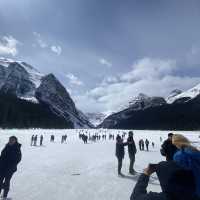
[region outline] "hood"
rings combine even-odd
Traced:
[[[22,145],[21,144],[17,142],[18,143],[13,144],[15,145],[10,146],[8,142],[7,145],[5,146],[13,148],[20,149]]]
[[[193,174],[192,171],[186,170],[182,168],[173,161],[169,161],[171,162],[162,162],[158,164],[157,170],[156,172],[159,179],[162,190],[164,192],[172,196],[176,199],[176,198],[185,199],[192,199],[192,197],[195,193],[196,186],[195,185],[195,179]]]

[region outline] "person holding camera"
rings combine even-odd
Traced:
[[[195,193],[195,188],[196,188],[194,175],[191,171],[187,170],[184,169],[172,161],[164,161],[157,164],[150,164],[144,171],[140,176],[137,182],[131,195],[130,200],[199,200]],[[162,192],[147,192],[147,188],[149,183],[150,177],[155,171],[157,175],[159,180]]]

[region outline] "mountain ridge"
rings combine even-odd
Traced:
[[[93,128],[94,126],[90,123],[85,115],[77,109],[74,102],[65,88],[60,82],[52,73],[45,75],[41,74],[40,72],[30,65],[22,61],[15,61],[10,59],[0,58],[0,91],[6,94],[10,94],[14,95],[18,98],[25,100],[31,101],[33,103],[44,103],[49,106],[51,111],[62,117],[67,121],[69,121],[73,123],[74,128]]]

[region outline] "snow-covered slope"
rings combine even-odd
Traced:
[[[141,93],[130,102],[129,101],[129,106],[126,106],[128,107],[124,109],[119,112],[112,114],[106,118],[104,120],[98,127],[109,128],[115,127],[121,120],[126,120],[136,111],[142,111],[148,108],[153,107],[158,107],[162,105],[166,104],[166,102],[164,98],[160,97],[150,97],[146,95]]]
[[[187,101],[196,97],[200,94],[200,84],[199,84],[194,87],[186,91],[181,93],[174,96],[171,96],[169,99],[169,97],[166,99],[167,103],[171,104],[171,103],[175,102],[175,101],[183,98]]]
[[[104,119],[108,116],[110,116],[103,113],[86,113],[86,115],[88,119],[93,125],[97,126],[102,123]]]
[[[130,101],[128,105],[124,106],[124,108],[125,109],[121,110],[122,111],[126,109],[133,110],[138,110],[143,109],[148,107],[152,107],[159,106],[166,103],[164,99],[165,98],[159,97],[150,97],[145,94],[141,93],[139,93],[139,95],[135,97]]]
[[[38,72],[36,69],[22,61],[16,61],[9,59],[4,58],[0,58],[0,89],[5,92],[9,92],[14,94],[20,98],[26,99],[29,100],[30,98],[31,102],[34,98],[34,102],[37,102],[34,96],[36,88],[40,86],[41,80],[44,75]]]
[[[75,128],[87,128],[94,126],[90,123],[85,115],[77,109],[74,103],[66,89],[64,87],[53,74],[44,75],[40,73],[40,72],[30,65],[22,61],[16,61],[9,59],[4,58],[0,58],[0,91],[6,93],[10,93],[22,99],[35,103],[39,103],[41,102],[49,105],[52,111],[58,115],[73,123]]]

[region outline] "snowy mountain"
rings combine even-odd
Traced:
[[[200,119],[199,115],[200,111],[200,85],[197,86],[185,92],[180,93],[178,90],[173,92],[173,94],[165,100],[164,98],[160,97],[149,97],[145,95],[141,94],[131,102],[129,107],[119,112],[113,114],[107,117],[99,126],[99,128],[122,129],[141,129],[164,130],[200,130]],[[168,102],[165,101],[168,100]]]
[[[172,91],[166,99],[167,103],[168,103],[172,102],[174,98],[178,95],[182,93],[182,91],[178,89],[176,89]]]
[[[102,123],[104,119],[108,116],[110,116],[103,113],[86,113],[86,115],[89,121],[95,126],[97,126]]]
[[[168,96],[167,103],[169,103],[170,104],[175,102],[178,101],[180,102],[181,101],[185,102],[189,100],[193,99],[199,95],[200,93],[200,84],[198,84],[198,85],[184,92],[182,92],[169,98]]]
[[[129,101],[129,106],[125,109],[119,112],[117,112],[109,116],[104,120],[102,124],[99,125],[99,127],[107,128],[114,127],[122,120],[127,120],[130,116],[132,112],[140,111],[149,108],[159,107],[159,106],[167,104],[164,98],[160,97],[150,97],[144,94],[141,93],[136,97],[130,102]]]
[[[165,102],[164,98],[160,97],[150,97],[142,93],[139,94],[139,95],[134,98],[130,103],[129,101],[129,108],[133,110],[144,109],[150,107],[160,106],[161,105],[166,104],[166,100]]]
[[[85,115],[77,109],[74,103],[66,89],[64,87],[53,74],[44,75],[39,72],[33,67],[25,62],[19,61],[14,61],[10,59],[0,58],[0,91],[6,94],[11,94],[21,99],[33,102],[34,103],[44,103],[48,105],[52,111],[52,112],[56,113],[59,117],[63,117],[67,121],[73,122],[74,128],[89,128],[94,126],[90,123]]]

